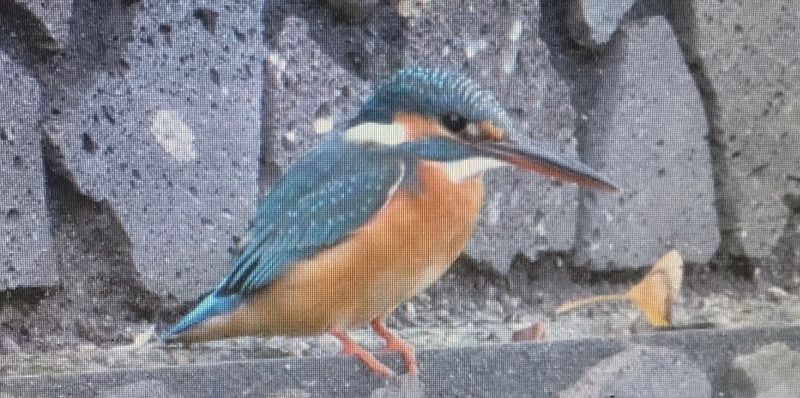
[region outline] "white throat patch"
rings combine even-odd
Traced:
[[[372,143],[392,146],[401,144],[409,141],[404,125],[400,123],[389,124],[368,122],[357,125],[352,127],[345,132],[344,136],[347,141],[363,143]],[[482,172],[495,168],[506,166],[507,164],[497,159],[480,157],[448,162],[439,162],[443,167],[450,181],[456,183],[463,181]]]
[[[352,142],[373,143],[387,145],[391,146],[400,144],[408,141],[404,126],[399,123],[390,124],[374,123],[370,122],[360,124],[352,127],[345,132],[345,139]]]
[[[446,173],[450,181],[456,183],[464,181],[466,179],[484,171],[508,165],[498,159],[479,157],[481,158],[471,158],[463,160],[447,162],[442,162]]]

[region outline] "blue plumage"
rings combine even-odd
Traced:
[[[257,220],[250,232],[250,242],[235,262],[233,271],[221,284],[217,290],[217,295],[246,294],[266,285],[282,272],[284,267],[307,258],[325,248],[336,244],[361,225],[385,203],[392,188],[398,184],[403,172],[403,160],[398,158],[386,157],[382,148],[368,147],[334,138],[327,141],[290,168],[265,199],[260,207]]]
[[[189,314],[182,318],[180,322],[175,325],[162,336],[166,340],[170,340],[180,334],[192,327],[214,316],[223,314],[234,309],[240,304],[243,296],[237,295],[221,297],[213,292],[205,297]]]
[[[420,371],[412,347],[392,334],[385,326],[383,319],[401,303],[413,296],[443,274],[467,243],[482,205],[482,172],[505,164],[602,191],[616,191],[615,186],[589,167],[536,144],[524,149],[508,138],[514,133],[511,120],[494,96],[466,77],[433,69],[409,68],[396,73],[377,88],[345,130],[334,133],[289,168],[261,203],[241,253],[234,260],[229,274],[198,306],[163,336],[167,341],[192,342],[254,334],[309,334],[329,332],[342,343],[342,353],[353,354],[378,375],[390,376],[394,372],[351,339],[345,330],[367,324],[386,342],[388,350],[402,354],[409,375]],[[403,193],[382,212],[397,188]],[[356,238],[340,246],[358,231]],[[371,227],[358,230],[369,221]]]
[[[248,233],[249,239],[244,249],[234,261],[232,270],[216,289],[203,300],[200,305],[163,336],[168,340],[203,320],[226,312],[236,307],[244,297],[256,290],[267,285],[289,266],[341,241],[366,221],[385,204],[392,190],[403,179],[404,159],[386,152],[385,148],[348,142],[338,137],[331,137],[288,169],[259,206],[256,220]]]
[[[253,292],[267,286],[290,266],[340,242],[366,222],[384,205],[398,184],[414,184],[415,162],[420,159],[443,161],[463,159],[474,155],[473,148],[457,145],[452,140],[434,137],[393,146],[350,142],[343,139],[341,134],[334,134],[289,168],[261,203],[244,248],[234,260],[230,273],[195,309],[165,335],[167,341],[211,317],[231,311]],[[488,120],[505,131],[511,131],[511,120],[491,93],[482,89],[466,77],[433,69],[411,68],[399,71],[380,85],[351,122],[350,126],[366,122],[391,122],[393,115],[400,111],[416,113],[435,118],[453,113],[472,121]]]
[[[359,113],[351,124],[358,124],[366,121],[391,122],[394,114],[399,111],[424,115],[436,119],[447,114],[458,114],[471,121],[491,121],[498,127],[507,132],[513,131],[512,120],[492,93],[480,87],[472,80],[462,75],[436,69],[413,67],[398,71],[377,87],[374,93],[363,105]]]
[[[437,137],[408,142],[394,147],[388,147],[348,142],[337,137],[326,141],[290,168],[266,197],[260,207],[257,220],[249,233],[249,243],[234,263],[233,270],[217,289],[216,295],[246,294],[266,285],[282,272],[284,267],[305,259],[323,249],[339,242],[365,222],[384,205],[393,189],[401,183],[406,169],[412,169],[414,162],[420,159],[439,161],[459,160],[473,155],[472,151],[448,139]],[[413,169],[405,182],[413,183]]]

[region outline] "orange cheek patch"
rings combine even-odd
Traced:
[[[485,137],[494,141],[499,141],[503,139],[504,135],[504,131],[489,121],[483,121],[478,124],[479,129],[483,137]]]
[[[404,126],[409,139],[414,140],[426,137],[444,135],[442,128],[435,120],[419,115],[403,112],[398,112],[394,117],[394,123],[400,123]]]

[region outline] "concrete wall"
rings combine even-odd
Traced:
[[[492,89],[514,117],[520,141],[545,140],[590,163],[618,182],[624,192],[615,196],[596,195],[510,170],[489,175],[487,204],[466,254],[504,274],[519,254],[534,262],[553,253],[566,253],[571,265],[598,271],[647,267],[666,250],[679,247],[688,262],[698,267],[732,268],[751,276],[757,269],[787,289],[800,286],[800,232],[800,48],[797,1],[739,4],[706,0],[620,2],[580,1],[242,1],[238,2],[117,0],[48,2],[13,0],[0,3],[0,289],[0,316],[5,330],[31,344],[59,344],[60,335],[72,333],[82,339],[106,341],[119,337],[120,325],[166,318],[215,285],[226,269],[259,198],[285,166],[320,138],[328,127],[347,119],[379,80],[403,65],[435,66],[461,71]]]

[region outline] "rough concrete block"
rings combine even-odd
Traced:
[[[123,75],[99,74],[78,106],[52,118],[46,125],[47,133],[64,154],[64,161],[81,191],[98,201],[108,201],[132,243],[133,259],[145,285],[153,291],[183,299],[193,298],[213,287],[228,269],[232,250],[242,235],[255,207],[260,139],[260,111],[264,57],[258,1],[242,2],[235,6],[225,6],[209,1],[186,1],[171,3],[145,1],[124,11],[136,13],[130,39],[120,61],[125,71]]]
[[[571,0],[569,7],[568,24],[572,38],[583,45],[589,47],[598,47],[608,42],[617,29],[623,17],[637,0],[610,1],[602,0]]]
[[[327,2],[332,9],[344,16],[351,22],[361,22],[370,17],[376,9],[380,7],[380,0],[327,0]]]
[[[714,396],[712,387],[703,370],[682,352],[660,347],[641,347],[629,348],[609,358],[603,360],[588,369],[574,385],[560,393],[560,398],[606,397],[651,397],[674,398],[710,398]]]
[[[264,156],[283,169],[303,154],[336,125],[354,116],[364,98],[372,91],[369,83],[358,78],[339,66],[309,37],[308,24],[305,20],[288,16],[283,22],[280,32],[275,36],[267,58],[264,90],[265,100],[264,118],[266,127],[264,145],[268,148]]]
[[[401,18],[390,4],[377,1],[322,1],[312,0],[294,1],[283,0],[265,2],[263,16],[269,50],[265,70],[264,99],[264,134],[262,140],[262,190],[267,189],[278,177],[283,169],[316,144],[324,134],[355,115],[362,102],[370,93],[373,85],[400,66],[399,62],[404,35]]]
[[[372,374],[355,358],[340,355],[309,358],[256,359],[201,364],[145,365],[111,370],[86,372],[84,368],[59,373],[59,367],[39,367],[39,375],[0,377],[0,387],[13,397],[58,396],[62,397],[111,396],[115,391],[136,397],[139,391],[150,392],[152,397],[216,397],[225,396],[248,397],[377,397],[395,396],[464,397],[554,397],[580,383],[588,381],[587,375],[592,373],[607,391],[630,392],[616,397],[727,397],[724,375],[732,358],[752,351],[765,344],[779,341],[795,351],[800,343],[800,331],[797,326],[753,328],[693,330],[629,336],[625,338],[601,337],[532,343],[492,344],[446,349],[420,350],[417,355],[422,369],[418,378],[402,375],[389,380]],[[164,357],[176,362],[182,356],[174,352],[148,353],[145,347],[145,353],[130,353],[155,362]],[[378,354],[378,359],[396,369],[403,363],[398,355]],[[103,364],[109,364],[108,358],[95,353]],[[600,374],[603,369],[614,372],[610,375]],[[587,397],[609,397],[600,394]]]
[[[605,73],[613,82],[603,87],[597,107],[589,116],[588,125],[598,128],[588,133],[584,156],[588,163],[607,175],[621,187],[622,193],[615,195],[587,194],[584,199],[578,229],[579,242],[576,251],[576,261],[580,264],[590,264],[594,269],[647,267],[671,248],[678,248],[687,262],[706,263],[715,252],[719,243],[710,156],[706,138],[709,131],[699,93],[685,63],[677,41],[667,21],[659,16],[625,24],[616,58]]]
[[[800,27],[797,22],[800,11],[800,2],[788,0],[765,2],[731,2],[691,1],[691,25],[685,28],[692,33],[689,42],[698,58],[694,62],[700,65],[713,93],[715,137],[721,151],[716,160],[720,176],[719,194],[721,202],[722,229],[738,244],[730,248],[733,255],[743,255],[755,259],[766,258],[772,255],[784,231],[791,209],[786,202],[789,197],[800,195],[800,56]]]
[[[168,397],[173,398],[182,398],[183,395],[169,389],[163,382],[156,380],[144,380],[117,387],[105,389],[99,393],[99,398],[164,398]]]
[[[264,19],[269,47],[266,65],[264,91],[264,130],[262,154],[266,169],[262,173],[262,188],[267,188],[285,168],[314,145],[330,128],[336,128],[355,115],[362,102],[371,94],[373,85],[399,67],[404,38],[400,18],[392,6],[378,1],[344,1],[334,0],[322,2],[314,0],[295,1],[281,0],[264,3]]]
[[[517,131],[512,136],[524,145],[536,141],[549,143],[571,156],[576,156],[573,136],[576,114],[570,103],[569,83],[558,74],[551,63],[551,55],[545,43],[539,39],[540,14],[538,1],[499,1],[473,2],[467,6],[451,1],[426,3],[409,18],[411,33],[405,57],[407,63],[443,67],[465,73],[493,91],[515,120]],[[485,207],[466,252],[476,259],[487,262],[501,272],[507,271],[515,255],[521,253],[534,260],[541,252],[571,250],[574,242],[578,189],[560,185],[518,170],[498,170],[487,174]]]
[[[0,129],[0,214],[0,290],[18,287],[48,285],[57,282],[58,277],[55,263],[50,259],[52,240],[49,229],[50,225],[46,207],[44,170],[41,150],[40,131],[36,125],[39,115],[39,87],[34,79],[26,75],[26,71],[0,51]]]
[[[39,45],[46,46],[48,50],[53,50],[65,47],[68,41],[70,20],[72,16],[73,0],[48,1],[34,0],[10,0],[19,9],[23,9],[33,15],[39,23],[43,25],[44,29],[35,29],[46,34],[47,37],[43,37],[38,40]]]
[[[374,84],[402,66],[402,56],[407,37],[411,34],[393,2],[370,0],[273,0],[265,3],[263,13],[267,39],[274,45],[279,34],[289,27],[284,23],[288,18],[303,19],[306,23],[304,36],[314,41],[315,45],[328,59],[322,62],[332,61],[342,69]],[[305,65],[294,65],[302,69]],[[306,63],[314,59],[305,59]]]
[[[792,350],[783,343],[773,343],[761,347],[751,354],[738,356],[734,360],[726,376],[726,380],[731,396],[735,398],[753,397],[758,398],[787,398],[796,397],[800,388],[800,380],[797,373],[800,368],[800,353]]]

